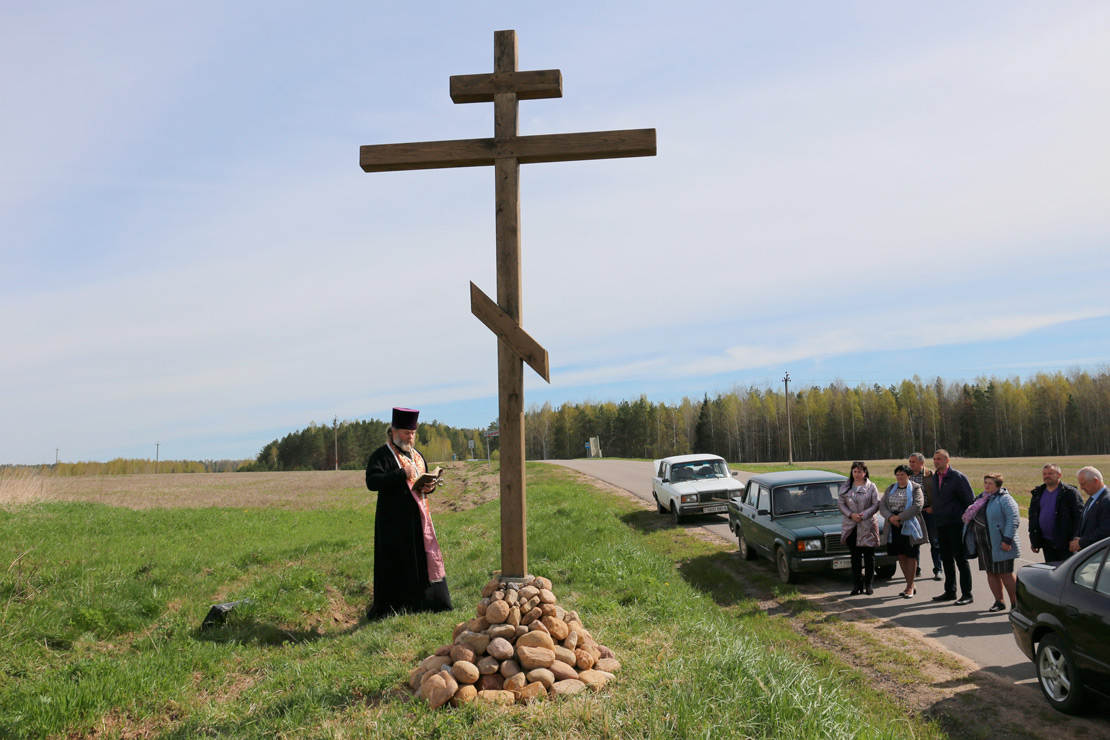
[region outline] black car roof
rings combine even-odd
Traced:
[[[794,471],[784,471],[758,474],[749,477],[748,481],[753,481],[771,488],[779,486],[827,482],[841,483],[847,480],[846,476],[821,470],[796,470]]]

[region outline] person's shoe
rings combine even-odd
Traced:
[[[867,595],[873,595],[874,591],[872,583],[869,579],[865,584],[864,591]]]
[[[971,594],[967,594],[962,596],[956,600],[955,605],[960,606],[969,604],[973,603],[974,599]]]
[[[937,596],[932,597],[932,601],[940,602],[956,600],[956,595],[953,593],[945,592]]]
[[[922,570],[919,564],[916,568],[916,572],[915,577],[920,577],[921,575]]]
[[[997,601],[986,611],[991,612],[999,612],[1003,611],[1007,608],[1004,603],[1000,601]]]
[[[861,594],[863,591],[863,586],[862,582],[857,581],[854,586],[850,594],[852,596]]]
[[[904,591],[899,594],[901,598],[908,599],[912,598],[912,596],[916,595],[917,591],[916,587],[914,587],[908,591]]]
[[[933,577],[934,581],[938,581],[942,580],[942,570],[934,568],[933,573]]]

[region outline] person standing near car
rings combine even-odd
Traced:
[[[926,534],[929,545],[934,580],[941,581],[942,567],[942,561],[933,508],[933,500],[935,492],[935,479],[933,471],[925,467],[925,456],[919,452],[913,452],[908,457],[908,464],[911,469],[910,480],[921,487],[923,495],[924,502],[921,512],[921,518],[926,528]],[[920,559],[916,571],[916,575],[921,576]]]
[[[843,516],[841,541],[849,547],[854,584],[851,596],[862,593],[873,594],[873,583],[875,567],[874,551],[879,543],[878,523],[875,517],[879,509],[879,496],[877,488],[869,479],[869,472],[865,462],[857,461],[852,464],[850,479],[841,486],[838,499],[838,506]]]
[[[887,488],[881,501],[879,511],[886,518],[885,539],[888,555],[896,556],[906,581],[906,587],[900,595],[907,600],[917,593],[914,582],[921,543],[926,541],[924,524],[920,517],[924,496],[921,486],[910,479],[911,469],[907,464],[897,465],[894,471],[896,481]]]
[[[964,523],[964,537],[968,550],[974,549],[978,558],[980,570],[986,572],[988,584],[995,600],[988,612],[999,612],[1007,609],[1003,600],[1003,587],[1008,596],[1012,609],[1016,599],[1015,561],[1021,553],[1017,535],[1020,523],[1018,504],[1003,486],[1003,476],[999,473],[988,473],[984,478],[984,490],[963,513],[961,518]]]
[[[1089,497],[1082,511],[1080,529],[1078,535],[1069,545],[1070,551],[1075,552],[1110,536],[1110,494],[1103,482],[1102,474],[1094,467],[1088,466],[1077,471],[1079,486]]]
[[[1083,503],[1078,489],[1062,482],[1062,471],[1056,464],[1048,463],[1042,467],[1043,483],[1032,490],[1028,513],[1029,536],[1032,550],[1036,554],[1043,549],[1046,563],[1062,562],[1072,555],[1068,544],[1079,535]]]
[[[957,605],[965,605],[973,602],[971,573],[964,544],[962,515],[975,498],[967,476],[950,466],[950,456],[946,450],[938,448],[933,457],[935,472],[935,488],[932,508],[935,519],[945,579],[943,594],[933,597],[933,601],[955,601]],[[956,596],[956,582],[957,570],[959,575],[960,597]]]

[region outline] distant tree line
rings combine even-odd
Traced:
[[[385,443],[388,422],[373,419],[360,421],[342,421],[332,425],[311,423],[308,427],[290,433],[264,446],[253,463],[242,466],[241,471],[327,470],[335,468],[337,454],[340,469],[363,469],[371,452]],[[416,446],[429,462],[450,461],[453,455],[461,460],[470,457],[486,457],[485,438],[481,430],[455,428],[433,421],[421,422],[417,431]],[[469,446],[469,440],[474,440],[475,448],[472,454]]]
[[[826,387],[791,388],[790,407],[794,460],[896,459],[915,449],[929,454],[938,447],[947,448],[952,455],[968,457],[1033,456],[1110,453],[1110,368],[1091,374],[1085,371],[1036,375],[1026,380],[980,377],[972,383],[936,379],[925,383],[918,377],[890,386],[862,384],[852,388],[837,380]],[[685,398],[678,404],[652,403],[644,396],[634,401],[533,406],[526,413],[526,454],[530,460],[585,457],[585,445],[591,436],[599,437],[604,456],[654,458],[693,452],[716,453],[733,462],[770,462],[787,460],[787,421],[784,389],[749,387],[697,400]]]

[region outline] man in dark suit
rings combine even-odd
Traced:
[[[1078,536],[1083,505],[1081,494],[1075,487],[1062,482],[1062,472],[1058,465],[1047,463],[1042,470],[1043,483],[1032,490],[1028,513],[1029,536],[1033,552],[1044,551],[1045,562],[1051,563],[1062,562],[1070,556],[1069,544]]]
[[[1110,536],[1110,494],[1103,482],[1102,474],[1096,468],[1088,466],[1078,470],[1079,487],[1088,495],[1081,517],[1081,523],[1078,536],[1070,543],[1070,551],[1075,552]]]
[[[950,466],[950,458],[946,450],[940,449],[934,453],[934,485],[933,510],[940,547],[945,580],[943,594],[933,597],[933,601],[955,601],[957,605],[965,605],[973,602],[971,573],[964,544],[962,515],[975,499],[968,477]],[[956,580],[957,570],[959,574],[960,598],[956,596]]]

